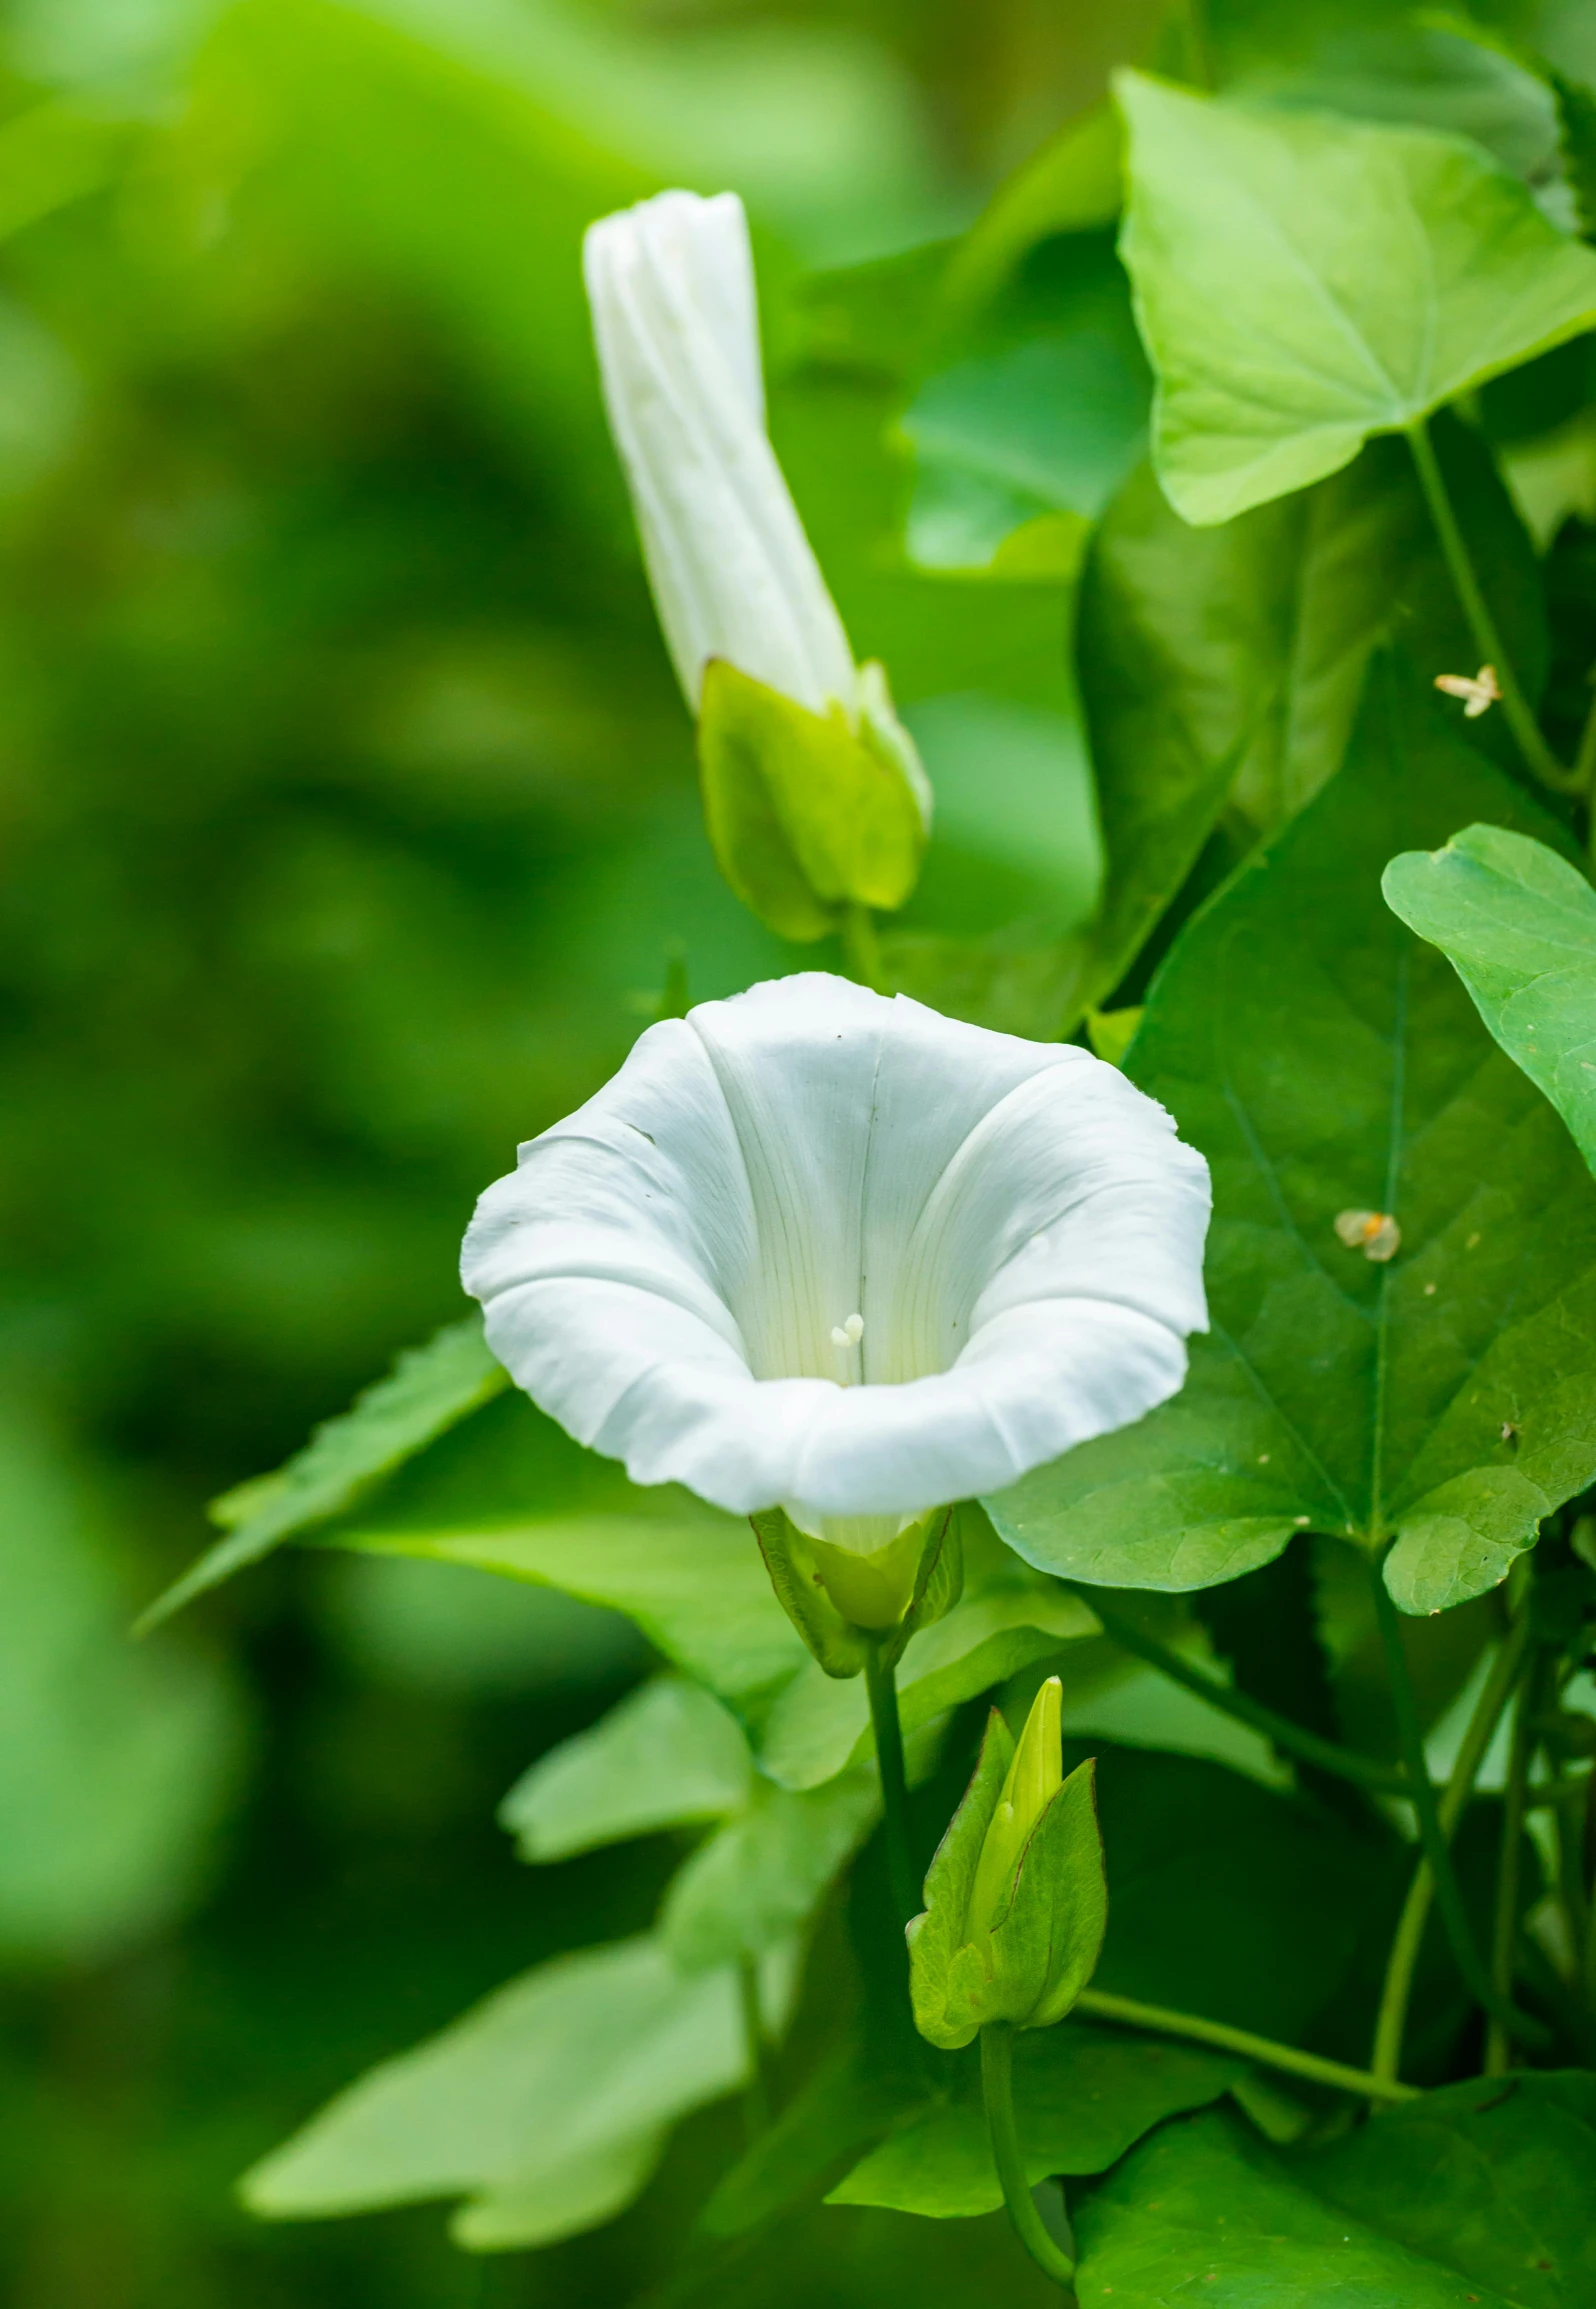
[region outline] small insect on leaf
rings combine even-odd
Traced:
[[[1400,1248],[1401,1234],[1398,1222],[1389,1214],[1363,1210],[1345,1210],[1335,1217],[1334,1226],[1338,1239],[1349,1249],[1362,1249],[1366,1259],[1383,1264],[1392,1259]]]
[[[1494,666],[1487,664],[1482,666],[1476,676],[1445,674],[1435,677],[1435,687],[1446,694],[1465,701],[1465,718],[1472,719],[1481,717],[1502,695]]]

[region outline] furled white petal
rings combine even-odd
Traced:
[[[729,192],[709,199],[676,190],[596,222],[585,237],[584,267],[608,415],[631,490],[662,627],[684,692],[696,711],[706,662],[716,656],[817,713],[835,698],[853,713],[856,693],[852,652],[766,434],[752,264],[742,204]]]
[[[812,1530],[837,1518],[899,1517],[999,1488],[1077,1443],[1135,1420],[1181,1386],[1187,1334],[1206,1325],[1200,1268],[1210,1200],[1205,1162],[1176,1138],[1169,1117],[1116,1071],[1079,1049],[1000,1036],[818,973],[769,983],[647,1030],[616,1077],[576,1114],[522,1149],[519,1168],[485,1193],[465,1243],[463,1279],[485,1307],[489,1342],[520,1384],[579,1440],[621,1460],[638,1483],[678,1482],[735,1513],[785,1504]]]

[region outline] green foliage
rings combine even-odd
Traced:
[[[1523,188],[1464,138],[1210,101],[1138,74],[1119,84],[1130,140],[1130,189],[1123,247],[1159,384],[1154,427],[1154,460],[1174,506],[1189,521],[1214,524],[1340,470],[1371,434],[1408,428],[1454,397],[1596,322],[1596,261],[1550,226]]]
[[[364,1491],[509,1385],[508,1377],[487,1348],[479,1318],[474,1316],[440,1331],[425,1345],[401,1355],[391,1374],[364,1391],[349,1411],[319,1427],[309,1444],[274,1475],[251,1481],[212,1504],[212,1517],[228,1532],[146,1613],[143,1625],[150,1626],[266,1554],[288,1538],[349,1509]]]
[[[752,1959],[784,1943],[810,1920],[817,1904],[874,1823],[879,1811],[879,1790],[872,1771],[843,1774],[810,1793],[793,1793],[757,1780],[744,1807],[689,1858],[672,1883],[661,1912],[660,1932],[673,1960],[685,1972]]]
[[[1389,664],[1377,670],[1345,771],[1187,930],[1156,984],[1128,1063],[1137,1082],[1166,1104],[1215,1168],[1216,1214],[1208,1261],[1211,1337],[1195,1343],[1184,1393],[1135,1428],[1084,1447],[988,1504],[999,1531],[1033,1563],[1106,1584],[1200,1588],[1272,1558],[1298,1528],[1328,1532],[1374,1550],[1394,1537],[1385,1578],[1403,1610],[1431,1613],[1495,1585],[1550,1511],[1596,1475],[1596,1438],[1584,1409],[1596,1340],[1589,1325],[1596,1197],[1558,1123],[1491,1048],[1454,978],[1393,924],[1378,898],[1380,871],[1394,851],[1442,840],[1459,816],[1482,815],[1544,833],[1547,824],[1479,759],[1456,747]],[[1381,1263],[1339,1238],[1335,1221],[1346,1212],[1394,1214],[1402,1244]]]
[[[1487,824],[1468,827],[1435,853],[1401,855],[1387,866],[1383,886],[1389,904],[1411,928],[1447,953],[1494,1038],[1552,1101],[1567,1123],[1588,1163],[1596,1171],[1596,1055],[1596,991],[1596,897],[1587,878],[1555,852],[1530,838]]]
[[[1036,2183],[1054,2174],[1081,2175],[1103,2172],[1161,2120],[1216,2099],[1245,2072],[1241,2062],[1184,2046],[1137,2039],[1072,2020],[1056,2028],[1027,2032],[1014,2047],[1014,2096],[1030,2177]],[[977,2063],[971,2059],[942,2064],[953,2073],[943,2096],[905,2113],[884,2142],[867,2154],[829,2194],[830,2203],[880,2206],[937,2218],[974,2216],[997,2208],[1002,2198],[992,2160]]]
[[[1098,1632],[1088,1606],[1054,1586],[1000,1566],[971,1579],[963,1600],[945,1617],[910,1638],[896,1670],[900,1713],[907,1734],[929,1727],[951,1709],[1033,1663]],[[836,1682],[814,1665],[804,1667],[772,1701],[759,1729],[759,1753],[763,1768],[781,1784],[799,1789],[817,1786],[870,1752],[868,1708],[862,1682]]]
[[[516,1839],[520,1858],[545,1863],[659,1829],[718,1819],[743,1807],[750,1795],[750,1763],[746,1743],[733,1718],[704,1687],[673,1676],[647,1682],[597,1725],[540,1757],[504,1799],[498,1820]]]
[[[570,1516],[467,1529],[379,1528],[352,1531],[340,1544],[455,1563],[549,1586],[625,1613],[670,1660],[736,1707],[754,1707],[791,1678],[803,1657],[800,1643],[777,1604],[745,1521],[666,1504],[653,1514]]]
[[[1527,2309],[1573,2309],[1596,2281],[1596,2238],[1585,2211],[1596,2175],[1596,2080],[1585,2070],[1521,2075],[1451,2086],[1393,2112],[1310,2160],[1310,2186],[1330,2203],[1472,2281],[1482,2280]]]
[[[1105,2287],[1136,2309],[1148,2309],[1199,2283],[1203,2298],[1238,2308],[1261,2298],[1295,2309],[1340,2295],[1397,2309],[1445,2309],[1466,2299],[1497,2309],[1574,2309],[1591,2283],[1591,2231],[1586,2211],[1596,2170],[1591,2079],[1583,2074],[1501,2078],[1453,2088],[1379,2117],[1346,2144],[1288,2163],[1273,2157],[1230,2119],[1210,2115],[1170,2128],[1136,2152],[1081,2212],[1082,2290],[1090,2299]]]
[[[926,570],[987,570],[998,577],[1074,573],[1090,518],[1099,513],[1143,448],[1150,391],[1149,375],[1130,311],[1127,287],[1105,237],[1080,234],[1051,241],[1031,254],[1022,282],[1011,288],[952,362],[936,367],[920,382],[900,422],[916,461],[915,487],[907,518],[906,543],[911,558]]]
[[[469,2250],[489,2251],[549,2241],[605,2219],[636,2194],[661,2154],[668,2127],[686,2111],[735,2087],[747,2063],[733,1975],[725,1970],[680,1975],[657,1939],[646,1937],[557,1959],[504,1988],[440,2035],[384,2064],[336,2099],[295,2138],[251,2171],[243,2185],[247,2203],[264,2216],[291,2220],[446,2195],[468,2199],[454,2221],[455,2239]]]
[[[206,1841],[241,1762],[241,1730],[234,1691],[216,1667],[164,1644],[159,1656],[134,1652],[126,1644],[123,1585],[108,1546],[104,1513],[84,1476],[52,1448],[37,1414],[25,1421],[12,1409],[0,1433],[0,1669],[6,1731],[0,1746],[0,1961],[39,1968],[104,1959],[150,1936],[191,1902],[208,1872]]]

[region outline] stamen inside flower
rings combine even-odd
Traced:
[[[847,1317],[843,1325],[833,1327],[830,1334],[832,1344],[839,1349],[855,1347],[861,1342],[864,1330],[864,1322],[861,1314],[854,1312]]]

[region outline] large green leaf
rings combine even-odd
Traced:
[[[1059,238],[1032,252],[1022,281],[1009,290],[972,339],[923,379],[899,422],[916,458],[916,484],[906,527],[909,558],[924,568],[1022,575],[1072,572],[1085,539],[1088,517],[1098,514],[1143,449],[1151,382],[1131,312],[1127,286],[1107,235],[1078,234]]]
[[[1083,1447],[987,1504],[998,1528],[1032,1563],[1104,1584],[1178,1588],[1210,1585],[1272,1558],[1296,1529],[1311,1528],[1378,1549],[1395,1538],[1385,1576],[1404,1610],[1430,1613],[1494,1586],[1549,1512],[1596,1475],[1596,1190],[1556,1116],[1493,1046],[1443,959],[1397,926],[1379,898],[1380,871],[1394,850],[1439,842],[1460,817],[1481,816],[1552,835],[1534,806],[1446,733],[1394,664],[1378,665],[1345,772],[1185,930],[1157,983],[1126,1065],[1213,1164],[1216,1206],[1207,1267],[1212,1333],[1195,1343],[1183,1393],[1133,1428]],[[1402,1233],[1399,1255],[1379,1264],[1339,1239],[1335,1221],[1349,1212],[1393,1213]]]
[[[1244,2072],[1246,2064],[1184,2046],[1133,2037],[1074,2022],[1021,2034],[1015,2045],[1014,2086],[1018,2125],[1030,2180],[1102,2172],[1163,2118],[1216,2100]],[[828,2203],[881,2206],[933,2217],[968,2217],[997,2209],[1003,2197],[992,2160],[977,2057],[972,2054],[943,2056],[936,2073],[946,2079],[944,2094],[908,2115],[834,2188]]]
[[[1453,2271],[1420,2259],[1395,2242],[1326,2204],[1230,2118],[1215,2113],[1174,2124],[1145,2144],[1078,2210],[1079,2296],[1093,2302],[1110,2295],[1117,2309],[1166,2309],[1172,2303],[1210,2303],[1216,2309],[1415,2309],[1514,2308],[1503,2295],[1476,2285],[1465,2288]]]
[[[1548,224],[1524,186],[1466,138],[1209,99],[1129,72],[1117,84],[1129,132],[1131,189],[1123,241],[1144,337],[1159,377],[1154,420],[1155,461],[1175,508],[1192,523],[1216,523],[1339,470],[1371,434],[1409,427],[1464,391],[1596,323],[1596,257]]]
[[[511,1384],[488,1348],[478,1315],[439,1331],[427,1344],[400,1355],[392,1372],[363,1392],[348,1411],[318,1427],[310,1443],[275,1474],[253,1481],[214,1503],[211,1513],[227,1532],[147,1612],[141,1625],[147,1628],[268,1553],[291,1536],[348,1510],[366,1489]]]
[[[1196,857],[1222,805],[1233,804],[1250,830],[1267,833],[1307,804],[1341,765],[1373,649],[1395,635],[1426,678],[1474,664],[1472,643],[1404,442],[1376,440],[1342,473],[1217,528],[1195,529],[1174,513],[1148,468],[1135,474],[1103,518],[1085,565],[1075,648],[1111,869],[1090,993],[1108,994]],[[1436,427],[1436,446],[1514,665],[1534,697],[1544,681],[1549,645],[1532,547],[1481,442],[1451,419]]]
[[[1408,853],[1391,860],[1382,883],[1388,903],[1408,926],[1441,949],[1453,964],[1492,1035],[1561,1112],[1588,1163],[1596,1171],[1596,893],[1584,874],[1539,842],[1491,825],[1473,825],[1433,853]]]
[[[1294,2041],[1335,1994],[1379,1886],[1379,1854],[1345,1828],[1299,1802],[1198,1759],[1069,1740],[1064,1751],[1066,1767],[1096,1748],[1099,1806],[1109,1885],[1109,1926],[1093,1987]]]
[[[464,1529],[374,1528],[343,1533],[339,1544],[458,1563],[547,1586],[620,1611],[634,1620],[664,1655],[733,1704],[748,1709],[789,1680],[809,1655],[777,1602],[747,1522],[687,1503],[674,1514],[568,1516]]]
[[[1080,2211],[1081,2298],[1111,2297],[1131,2309],[1156,2309],[1185,2298],[1215,2302],[1223,2309],[1316,2309],[1341,2300],[1371,2309],[1583,2309],[1596,2285],[1596,2077],[1575,2072],[1482,2080],[1453,2086],[1384,2114],[1330,2149],[1284,2164],[1225,2117],[1210,2116],[1170,2127],[1136,2153]]]
[[[676,2119],[742,2082],[747,2056],[734,1972],[681,1975],[655,1938],[645,1937],[552,1960],[502,1989],[438,2035],[372,2070],[245,2177],[242,2193],[253,2211],[271,2218],[302,2219],[441,2197],[467,2198],[452,2226],[457,2243],[478,2251],[545,2243],[609,2219],[645,2185]]]
[[[1306,2170],[1315,2193],[1407,2246],[1474,2280],[1482,2279],[1528,2309],[1582,2309],[1596,2294],[1596,2078],[1589,2070],[1470,2081],[1391,2111],[1313,2160]]]
[[[751,1760],[742,1730],[709,1691],[678,1677],[661,1677],[643,1685],[593,1727],[559,1744],[532,1765],[500,1805],[499,1822],[516,1837],[521,1858],[546,1863],[662,1828],[718,1819],[745,1806],[751,1792]]]
[[[660,1931],[673,1958],[682,1970],[697,1970],[755,1957],[787,1940],[807,1922],[828,1886],[873,1824],[879,1810],[879,1786],[873,1769],[846,1774],[809,1793],[799,1794],[756,1781],[746,1805],[693,1853],[673,1880],[660,1915]]]

